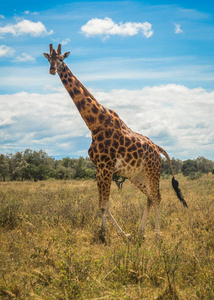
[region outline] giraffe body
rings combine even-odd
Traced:
[[[171,162],[166,152],[160,147],[156,145],[148,138],[138,133],[133,132],[119,117],[114,111],[106,108],[99,103],[73,74],[63,61],[67,57],[69,53],[61,54],[61,45],[59,45],[56,52],[50,44],[50,54],[44,54],[50,63],[50,72],[53,76],[57,72],[62,82],[68,93],[73,100],[80,114],[91,132],[92,138],[92,142],[88,151],[89,156],[96,168],[97,176],[97,183],[99,194],[99,207],[102,212],[101,237],[104,239],[106,223],[106,216],[107,214],[119,233],[124,236],[127,236],[120,227],[112,215],[109,209],[109,204],[110,190],[113,173],[126,177],[148,197],[147,205],[145,209],[140,227],[141,234],[144,234],[147,220],[151,205],[154,205],[155,211],[155,227],[156,235],[160,236],[159,217],[160,196],[159,187],[159,182],[161,171],[161,158],[160,153],[166,156],[170,164],[173,176],[173,185],[178,197],[185,207],[187,205],[178,187],[178,183],[175,179]]]

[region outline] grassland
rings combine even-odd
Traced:
[[[116,185],[112,183],[111,200],[111,211],[125,232],[132,234],[132,241],[124,241],[116,232],[112,225],[108,222],[106,244],[100,243],[98,236],[100,224],[100,214],[98,210],[98,195],[95,181],[57,181],[31,182],[10,182],[0,183],[0,299],[159,299],[214,299],[214,176],[210,174],[194,181],[189,181],[182,177],[177,177],[189,208],[185,209],[176,197],[171,186],[171,179],[161,179],[162,207],[160,219],[163,239],[156,242],[154,232],[154,216],[152,211],[148,221],[147,230],[147,239],[142,241],[138,235],[138,229],[146,201],[145,197],[126,180],[122,191],[118,191]]]

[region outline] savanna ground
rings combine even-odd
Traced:
[[[98,210],[98,195],[96,183],[92,181],[57,181],[31,182],[10,182],[0,183],[0,299],[164,299],[214,299],[214,237],[213,232],[214,226],[214,176],[209,174],[191,182],[181,176],[177,176],[181,189],[190,208],[184,208],[175,195],[171,185],[171,178],[161,180],[162,205],[160,220],[163,239],[157,242],[154,233],[154,215],[152,210],[147,223],[147,236],[146,240],[141,240],[138,234],[138,229],[146,200],[140,191],[126,181],[122,191],[118,191],[116,185],[112,182],[111,201],[111,211],[125,232],[133,234],[131,241],[125,241],[118,235],[111,224],[107,222],[107,236],[105,244],[100,243],[98,236],[100,225],[100,214]]]

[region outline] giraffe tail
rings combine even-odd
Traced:
[[[172,173],[172,184],[173,188],[175,191],[178,198],[181,202],[183,205],[183,206],[188,208],[188,206],[186,202],[183,197],[181,190],[180,190],[178,181],[175,179],[174,172],[173,168],[172,163],[168,155],[165,150],[158,146],[158,148],[160,152],[161,153],[166,157],[170,165],[170,166]]]
[[[186,202],[183,197],[183,196],[179,187],[179,183],[178,182],[174,177],[173,175],[172,180],[172,185],[177,195],[177,196],[183,205],[183,206],[188,208],[188,206]]]

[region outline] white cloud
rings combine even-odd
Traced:
[[[25,34],[29,34],[32,36],[39,36],[45,34],[45,35],[49,35],[53,33],[52,29],[48,32],[45,27],[44,24],[39,21],[38,22],[34,22],[27,20],[24,19],[16,24],[15,25],[9,24],[3,27],[0,27],[0,34],[7,34],[9,33],[15,36],[23,35]]]
[[[201,88],[194,89],[190,89],[184,86],[172,84],[150,87],[146,87],[141,90],[114,90],[109,93],[104,93],[100,92],[96,94],[97,99],[100,99],[105,106],[111,108],[117,112],[130,128],[151,138],[156,143],[165,148],[171,156],[178,157],[183,159],[200,156],[204,156],[209,158],[213,158],[214,136],[213,127],[214,129],[214,122],[212,113],[213,107],[213,103],[214,91],[209,92]]]
[[[0,15],[0,19],[4,19],[6,17],[4,15]]]
[[[0,45],[0,57],[10,57],[14,55],[15,54],[15,50],[12,48],[5,45]]]
[[[23,12],[25,13],[23,14],[30,15],[28,14],[33,15],[37,15],[39,13],[35,12],[31,12],[28,10],[27,10]]]
[[[174,23],[175,27],[174,31],[176,33],[174,34],[179,34],[183,32],[180,27],[180,24],[178,24]]]
[[[140,90],[113,90],[109,92],[95,92],[91,91],[99,102],[106,107],[115,110],[126,124],[133,130],[149,137],[152,141],[165,148],[171,157],[184,159],[204,156],[213,160],[214,134],[213,105],[214,91],[209,92],[201,88],[194,89],[190,89],[184,86],[171,84],[161,86],[147,87]],[[84,150],[79,147],[85,142],[85,156],[87,153],[87,148],[90,143],[86,136],[90,133],[66,91],[62,91],[44,95],[42,94],[19,93],[11,95],[0,95],[0,130],[1,144],[0,153],[14,152],[28,148],[37,149],[44,149],[51,155],[63,153],[64,155],[77,154],[77,150]],[[74,152],[74,139],[76,139],[76,152]],[[67,144],[66,148],[62,150],[62,144]]]
[[[67,38],[61,41],[61,45],[66,45],[71,41],[69,40],[71,39]]]
[[[139,23],[128,22],[124,23],[120,22],[119,24],[115,23],[111,18],[107,18],[102,19],[94,18],[90,20],[84,25],[81,28],[81,32],[87,36],[88,37],[99,36],[103,36],[108,37],[111,35],[132,36],[136,35],[140,33],[147,38],[151,37],[153,35],[152,26],[151,24],[147,22]]]
[[[59,151],[64,151],[61,145],[67,143],[68,147],[64,150],[69,154],[72,148],[72,139],[79,138],[85,136],[86,128],[74,105],[70,100],[66,92],[49,94],[44,95],[40,94],[31,94],[24,92],[8,95],[0,95],[0,136],[1,140],[0,153],[8,153],[23,150],[27,148],[36,149],[46,149],[50,155],[55,154]]]
[[[20,54],[22,55],[16,57],[13,61],[14,62],[31,62],[29,61],[34,62],[35,60],[35,58],[25,53]]]

